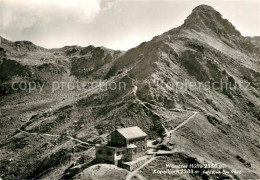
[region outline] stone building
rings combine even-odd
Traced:
[[[137,159],[137,158],[146,154],[147,144],[147,134],[140,129],[139,127],[135,126],[133,127],[132,127],[117,129],[111,133],[108,137],[108,141],[107,145],[96,145],[96,160],[100,162],[105,162],[112,163],[116,165],[120,165],[120,163],[125,162],[133,161]]]

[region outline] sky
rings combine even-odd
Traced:
[[[112,49],[119,50],[127,50],[136,46],[145,41],[149,41],[155,36],[159,35],[173,28],[180,26],[195,7],[202,4],[210,5],[222,14],[223,18],[227,19],[245,36],[260,36],[260,0],[191,0],[116,0],[0,0],[0,36],[12,41],[23,40],[27,40],[46,48],[57,48],[69,45],[79,45],[84,47],[89,45],[102,46]]]

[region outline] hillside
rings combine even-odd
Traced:
[[[91,164],[93,159],[93,144],[105,142],[107,134],[117,127],[125,127],[137,125],[147,133],[150,138],[162,137],[165,132],[172,129],[196,112],[196,116],[175,132],[171,140],[177,147],[181,147],[181,153],[176,155],[176,159],[172,157],[166,158],[159,158],[141,172],[143,177],[157,179],[164,176],[157,175],[151,176],[153,169],[163,169],[164,161],[174,161],[178,159],[178,163],[196,162],[201,163],[223,163],[227,165],[227,170],[242,170],[241,174],[231,174],[229,178],[248,179],[260,178],[260,110],[260,47],[249,38],[242,36],[238,30],[227,20],[222,18],[221,14],[209,6],[203,5],[195,8],[181,26],[170,30],[126,52],[116,51],[101,47],[87,46],[89,47],[70,46],[57,49],[47,49],[39,47],[28,41],[12,42],[2,38],[2,45],[0,51],[1,108],[0,135],[0,173],[2,178],[51,178],[56,179],[89,176],[93,176],[88,168]],[[89,83],[85,84],[84,88],[64,89],[53,90],[53,81],[57,82],[98,82],[111,88],[89,87]],[[38,88],[31,92],[12,89],[12,82],[38,82]],[[184,178],[193,179],[193,175],[189,174]],[[75,171],[71,169],[78,166],[82,167]],[[39,85],[44,85],[42,92]],[[112,88],[112,84],[116,84],[116,88]],[[205,178],[217,178],[209,176]]]

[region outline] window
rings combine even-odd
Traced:
[[[107,151],[107,155],[110,156],[113,154],[109,151]]]
[[[142,151],[145,150],[146,147],[144,146],[142,146]]]
[[[118,150],[118,152],[116,152],[116,155],[119,156],[121,154]]]
[[[102,150],[98,150],[98,154],[102,154]]]
[[[133,154],[135,154],[136,153],[136,149],[133,149]]]
[[[108,138],[108,144],[111,144],[111,135],[109,135]]]

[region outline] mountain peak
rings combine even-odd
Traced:
[[[239,36],[241,35],[239,31],[237,31],[235,27],[227,20],[222,18],[222,16],[220,13],[210,6],[206,5],[200,5],[193,9],[192,12],[187,18],[184,22],[183,27],[196,30],[197,31],[205,31],[207,32],[212,31],[219,35],[234,35]]]
[[[217,12],[213,7],[206,5],[200,5],[196,7],[192,10],[195,11],[212,11]]]

